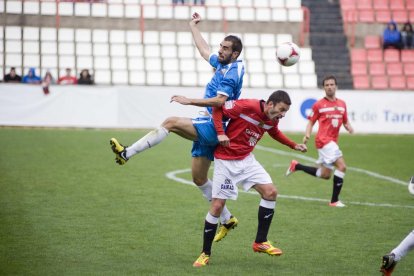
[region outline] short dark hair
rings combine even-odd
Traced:
[[[322,82],[322,87],[324,87],[325,81],[330,80],[334,80],[336,86],[337,84],[337,80],[335,76],[333,75],[327,75],[329,76],[325,76]]]
[[[240,38],[234,35],[229,35],[224,38],[224,41],[228,41],[232,42],[232,51],[236,51],[239,52],[239,55],[242,51],[243,47],[242,42]]]
[[[280,102],[282,102],[290,106],[291,105],[291,101],[290,97],[288,93],[282,90],[276,90],[278,91],[274,91],[269,97],[266,103],[270,103],[271,102],[275,105]]]

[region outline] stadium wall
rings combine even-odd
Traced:
[[[161,124],[166,117],[171,116],[196,117],[202,108],[190,106],[183,106],[176,103],[169,103],[172,95],[184,95],[191,98],[199,98],[203,92],[202,88],[182,87],[151,87],[129,86],[51,86],[49,95],[44,95],[40,86],[17,84],[0,84],[0,126],[68,127],[95,128],[154,128]],[[414,134],[414,93],[405,91],[382,92],[374,91],[355,91],[339,90],[337,96],[347,102],[349,117],[357,133]],[[292,106],[286,117],[280,122],[280,128],[284,131],[304,132],[307,122],[306,117],[313,103],[324,95],[323,90],[302,90],[288,89],[292,100]],[[258,98],[266,99],[272,91],[264,89],[244,89],[243,98]]]

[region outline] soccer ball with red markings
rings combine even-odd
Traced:
[[[295,43],[291,42],[286,42],[279,45],[278,46],[276,50],[276,58],[279,64],[280,64],[284,66],[291,66],[297,63],[300,58],[300,49]]]

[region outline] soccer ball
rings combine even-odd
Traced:
[[[276,58],[278,62],[279,63],[284,66],[291,66],[297,63],[300,58],[300,49],[295,43],[291,42],[286,42],[279,45],[278,46],[276,50]]]

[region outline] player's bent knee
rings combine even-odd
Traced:
[[[169,117],[162,123],[162,127],[163,127],[170,131],[175,127],[179,119],[179,117]]]
[[[278,194],[277,191],[276,187],[271,184],[263,191],[262,197],[267,200],[276,200],[277,194]]]
[[[337,167],[337,170],[341,171],[343,173],[347,172],[346,171],[346,166],[345,165]]]
[[[193,177],[193,183],[197,185],[197,186],[201,186],[205,184],[206,183],[208,179],[207,178],[203,178]]]

